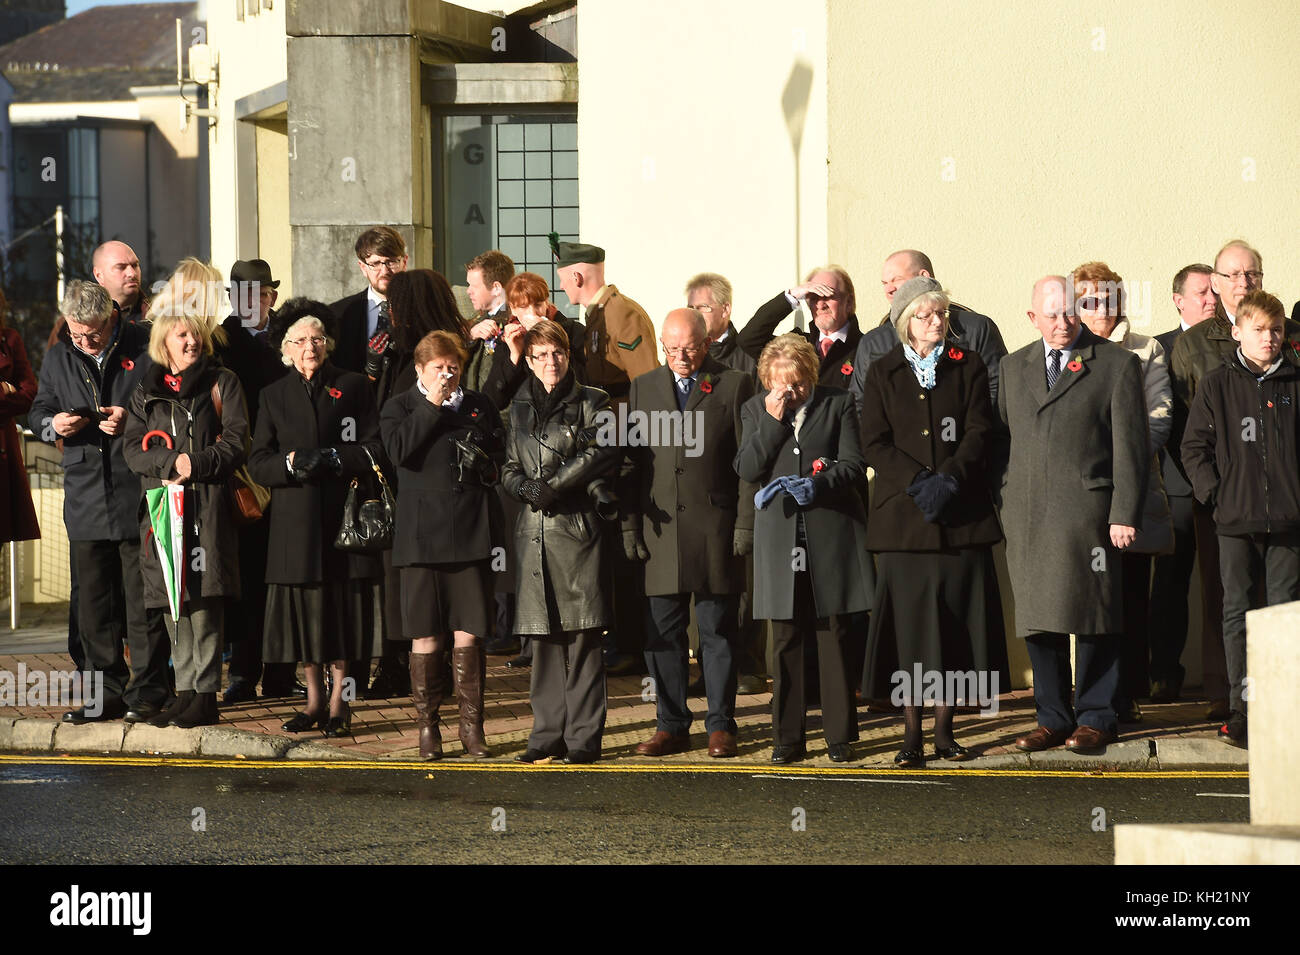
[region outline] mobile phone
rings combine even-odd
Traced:
[[[96,420],[104,420],[105,416],[96,408],[85,406],[65,409],[64,413]]]

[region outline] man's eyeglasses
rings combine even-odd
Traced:
[[[391,273],[398,271],[404,260],[400,259],[380,259],[378,260],[362,260],[362,264],[369,269],[377,273],[383,271],[387,271]]]
[[[106,331],[102,329],[86,333],[79,333],[73,332],[69,327],[69,336],[73,343],[78,345],[85,344],[93,345],[102,343]]]
[[[1262,270],[1257,270],[1235,271],[1230,273],[1226,273],[1215,270],[1214,274],[1226,279],[1232,284],[1236,284],[1244,279],[1249,284],[1257,284],[1262,282],[1263,273]]]
[[[672,356],[677,355],[683,355],[689,357],[693,357],[707,350],[705,346],[690,346],[674,348],[664,345],[663,349],[666,355]]]
[[[287,340],[288,344],[295,347],[303,346],[308,344],[314,347],[320,347],[326,344],[326,338],[317,336],[307,337]]]

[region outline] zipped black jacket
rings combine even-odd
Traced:
[[[42,440],[53,445],[58,438],[52,427],[53,416],[70,410],[112,406],[129,408],[132,394],[153,363],[148,356],[149,326],[119,322],[102,365],[73,345],[66,327],[60,330],[57,343],[45,353],[40,373],[38,392],[28,417],[31,430]],[[69,540],[128,540],[139,536],[137,513],[141,492],[140,478],[128,469],[122,451],[124,436],[109,436],[93,420],[74,435],[63,438],[64,516]]]
[[[1218,534],[1226,536],[1300,531],[1300,342],[1284,340],[1281,362],[1261,379],[1242,365],[1239,355],[1203,377],[1193,400],[1181,449],[1183,464],[1198,500],[1213,507]]]

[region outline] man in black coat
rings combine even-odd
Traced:
[[[79,723],[123,717],[137,723],[156,715],[168,694],[167,663],[170,647],[162,626],[151,628],[146,613],[140,563],[139,511],[142,491],[139,478],[128,469],[121,450],[129,398],[150,365],[147,327],[118,321],[109,292],[93,282],[71,281],[60,310],[66,320],[56,345],[46,353],[28,422],[43,441],[63,440],[64,517],[72,554],[79,571],[78,621],[87,667],[103,680],[103,696],[65,714],[64,722]],[[129,671],[123,653],[124,643],[130,650]]]
[[[962,350],[978,352],[988,370],[991,402],[996,406],[997,401],[999,365],[1007,350],[996,324],[988,317],[953,301],[949,306],[949,338]],[[880,325],[864,334],[855,354],[853,372],[849,386],[860,409],[866,373],[871,363],[891,351],[898,343],[898,336],[887,313]],[[918,276],[934,277],[934,268],[928,256],[918,250],[900,250],[886,258],[882,271],[882,285],[888,302],[892,302],[895,291],[909,280]]]
[[[739,480],[732,466],[740,440],[740,408],[755,390],[751,377],[708,358],[706,318],[695,309],[677,309],[667,315],[660,333],[666,364],[631,381],[628,406],[629,426],[638,420],[669,422],[668,435],[660,427],[646,427],[645,442],[629,440],[628,454],[633,492],[623,530],[624,552],[629,561],[646,561],[645,580],[649,606],[645,656],[657,697],[657,732],[637,749],[639,755],[660,756],[688,750],[691,715],[687,705],[687,628],[693,594],[708,707],[709,756],[736,756],[735,702],[737,678],[738,600],[745,587],[745,557],[752,553],[754,485]]]
[[[223,322],[227,342],[216,347],[217,358],[238,377],[245,395],[250,436],[255,429],[261,390],[287,373],[280,355],[271,349],[266,334],[273,316],[280,282],[274,279],[269,264],[261,259],[235,262],[230,271],[230,296],[234,312]],[[265,576],[269,521],[262,519],[239,529],[240,599],[227,602],[226,623],[231,651],[230,682],[222,699],[229,705],[254,699],[256,685],[261,677],[265,696],[289,696],[293,688],[292,669],[280,665],[278,672],[263,673],[262,658],[263,626],[266,592]]]
[[[367,282],[367,287],[361,291],[334,302],[330,307],[338,321],[338,340],[330,357],[333,364],[342,369],[363,373],[368,344],[376,341],[376,347],[387,343],[387,339],[378,340],[378,335],[389,333],[390,321],[387,300],[388,283],[393,275],[406,270],[408,261],[405,243],[400,233],[387,226],[377,226],[363,232],[356,241],[355,248],[359,269]]]
[[[1179,698],[1185,673],[1180,660],[1187,638],[1188,622],[1187,596],[1196,555],[1195,520],[1194,510],[1197,506],[1189,483],[1181,467],[1178,448],[1168,446],[1160,451],[1159,460],[1171,512],[1175,545],[1174,553],[1155,557],[1149,616],[1151,699],[1154,703],[1173,702]],[[1173,279],[1173,301],[1180,314],[1180,325],[1155,337],[1167,355],[1171,355],[1177,338],[1187,329],[1213,318],[1217,301],[1211,285],[1212,266],[1194,263],[1181,269]],[[1173,415],[1180,420],[1186,420],[1188,408],[1176,408]],[[1174,399],[1176,407],[1184,400],[1176,389]]]
[[[739,333],[731,321],[732,307],[732,285],[726,278],[719,274],[706,272],[695,275],[688,282],[685,289],[688,307],[699,311],[704,317],[707,327],[708,357],[724,366],[746,373],[756,380],[756,357],[741,347]]]

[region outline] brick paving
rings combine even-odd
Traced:
[[[328,741],[315,731],[295,738],[326,742],[354,758],[415,758],[418,754],[415,714],[409,698],[355,702],[352,707],[352,736]],[[496,758],[508,759],[524,750],[531,727],[529,671],[506,668],[505,657],[489,657],[485,705],[485,731]],[[66,641],[66,604],[24,606],[21,631],[0,630],[0,668],[15,672],[21,662],[30,670],[71,670],[71,657],[58,650]],[[998,714],[986,717],[975,711],[958,711],[954,732],[958,740],[983,757],[1014,753],[1012,742],[1035,725],[1032,690],[1020,690],[1001,695]],[[635,747],[655,731],[655,703],[643,700],[641,676],[627,676],[608,679],[608,714],[603,753],[606,759],[635,757]],[[1204,721],[1205,701],[1191,698],[1172,704],[1143,706],[1144,722],[1121,730],[1121,741],[1147,739],[1213,739],[1218,725]],[[858,708],[861,739],[854,747],[855,765],[891,765],[902,739],[901,715]],[[772,750],[769,692],[737,697],[738,757],[743,762],[766,763]],[[280,725],[297,711],[299,700],[260,699],[221,708],[221,726],[286,737]],[[704,699],[689,701],[697,720],[692,729],[692,750],[662,760],[685,763],[707,761],[707,736],[703,729]],[[448,698],[441,710],[445,753],[451,758],[463,752],[456,735],[456,700]],[[828,764],[818,711],[809,712],[807,730],[810,764]],[[60,718],[65,707],[0,707],[0,716]],[[927,750],[932,742],[929,718],[925,722]],[[23,647],[41,644],[39,652],[23,652]]]

